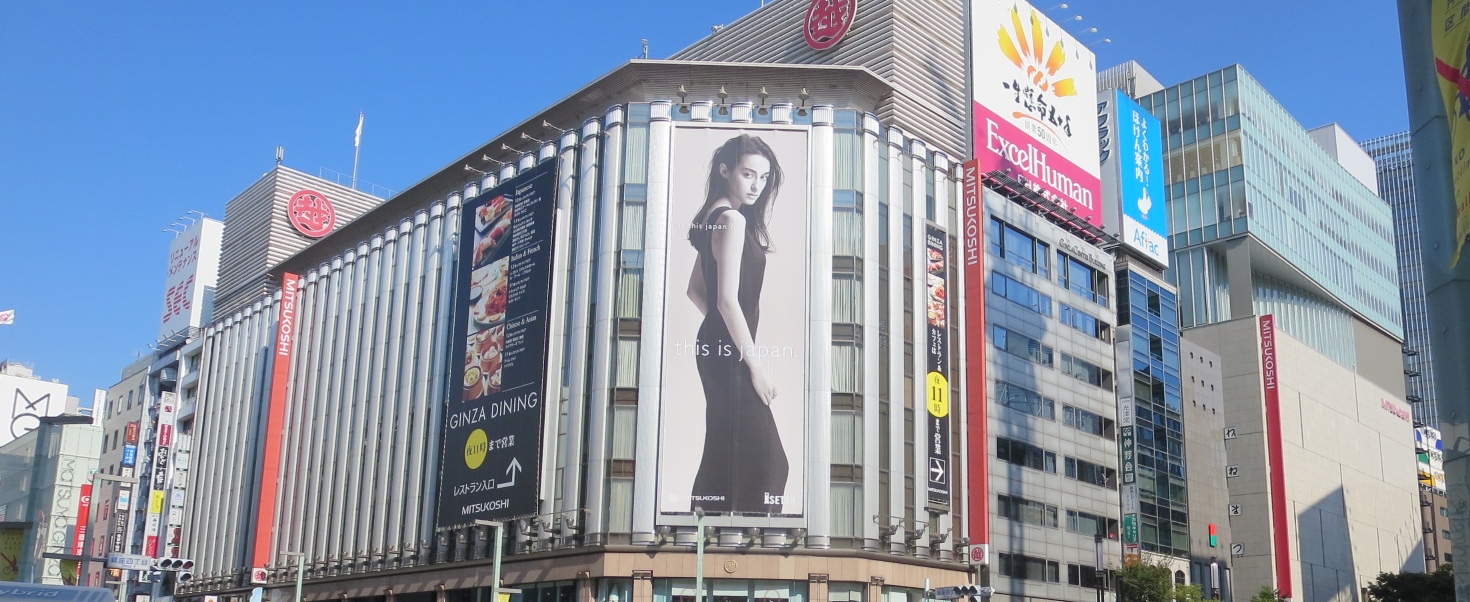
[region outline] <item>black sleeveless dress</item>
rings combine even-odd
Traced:
[[[702,460],[692,488],[691,506],[714,512],[781,513],[789,467],[772,412],[756,393],[748,367],[741,356],[718,308],[718,270],[711,240],[720,214],[733,209],[723,207],[712,210],[689,237],[701,257],[708,312],[698,332],[696,361],[706,399],[706,430]],[[759,321],[759,307],[767,255],[747,228],[741,259],[737,300],[754,339]],[[788,396],[800,396],[800,391],[777,391]]]

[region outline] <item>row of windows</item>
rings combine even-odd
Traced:
[[[1075,429],[1105,438],[1109,440],[1115,440],[1115,421],[1092,412],[1078,408],[1063,405],[1064,424]]]
[[[1000,296],[1014,302],[1023,307],[1049,317],[1052,315],[1052,300],[1050,296],[1044,294],[1029,286],[997,272],[992,272],[992,287],[995,293]]]
[[[1049,528],[1060,528],[1059,513],[1057,506],[1013,495],[999,494],[997,498],[997,515],[1003,518],[1032,525]],[[1102,535],[1110,539],[1117,539],[1119,520],[1076,510],[1069,509],[1065,511],[1067,531],[1087,535]]]
[[[994,347],[1021,358],[1045,367],[1050,368],[1054,366],[1054,349],[1035,339],[997,325],[992,328]]]
[[[1058,251],[1058,283],[1062,286],[1083,297],[1105,307],[1108,303],[1109,279],[1107,272],[1095,269],[1064,253]]]
[[[1027,233],[992,217],[991,225],[989,249],[992,254],[1044,278],[1049,278],[1049,263],[1050,251],[1049,245],[1036,239]]]
[[[1030,443],[1004,438],[997,438],[997,458],[1002,461],[1053,474],[1056,472],[1056,453]],[[1117,473],[1115,469],[1068,456],[1064,456],[1065,475],[1067,478],[1115,490],[1117,486]]]
[[[1052,583],[1060,583],[1060,566],[1058,562],[1050,560],[1018,554],[1000,553],[996,556],[998,561],[997,571],[1001,576]]]
[[[1065,456],[1065,477],[1108,489],[1117,489],[1117,477],[1116,470],[1084,460]]]
[[[1061,369],[1062,373],[1089,384],[1109,390],[1113,389],[1113,377],[1112,372],[1101,367],[1071,355],[1062,353]]]
[[[1049,420],[1055,420],[1055,401],[1043,396],[1035,391],[1003,381],[997,381],[995,385],[997,403],[1002,406],[1035,416]]]
[[[1087,313],[1060,302],[1058,318],[1064,324],[1078,331],[1103,341],[1111,343],[1111,327],[1105,322],[1101,321]]]

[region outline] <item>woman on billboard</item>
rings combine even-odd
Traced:
[[[780,513],[789,466],[770,405],[779,395],[755,350],[767,256],[773,252],[767,227],[773,199],[777,196],[783,175],[772,148],[758,137],[742,133],[719,146],[711,160],[704,203],[691,226],[689,239],[697,254],[687,294],[703,316],[696,340],[696,362],[706,400],[706,428],[702,459],[691,491],[691,505],[708,511]]]

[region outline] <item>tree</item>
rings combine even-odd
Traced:
[[[1126,564],[1118,573],[1120,602],[1172,602],[1173,585],[1172,572],[1169,568],[1147,562],[1142,561]]]
[[[1280,596],[1278,591],[1268,586],[1262,586],[1258,593],[1251,598],[1249,602],[1282,602],[1282,598]]]
[[[1173,593],[1173,598],[1174,602],[1204,602],[1205,598],[1203,593],[1202,586],[1198,584],[1192,584],[1188,585],[1175,585]]]
[[[1395,574],[1387,573],[1380,573],[1373,584],[1368,585],[1369,593],[1375,601],[1384,602],[1455,602],[1452,567],[1447,563],[1442,565],[1433,573],[1404,572]]]

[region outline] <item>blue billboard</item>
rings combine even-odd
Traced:
[[[132,467],[136,465],[137,447],[134,445],[124,445],[123,449],[121,466],[126,467]]]
[[[1109,149],[1118,183],[1119,201],[1122,215],[1120,239],[1127,245],[1166,266],[1168,262],[1167,225],[1164,184],[1165,180],[1162,156],[1163,149],[1160,122],[1145,109],[1116,89],[1112,95],[1117,117],[1112,129],[1114,146]]]

